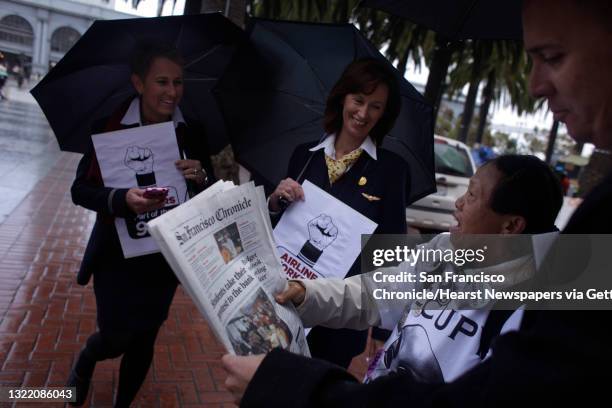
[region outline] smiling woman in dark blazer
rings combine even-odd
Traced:
[[[319,143],[301,145],[296,148],[290,160],[287,179],[282,180],[270,197],[269,208],[272,212],[280,212],[282,201],[291,202],[305,198],[300,184],[305,178],[378,224],[375,234],[401,234],[406,232],[405,208],[408,167],[399,156],[380,147],[385,136],[392,128],[399,113],[401,105],[398,85],[392,71],[384,62],[371,58],[364,58],[353,62],[346,69],[331,91],[327,101],[324,119],[325,138]],[[307,337],[313,357],[323,358],[344,367],[350,364],[352,358],[364,350],[368,332],[345,329],[331,329],[316,326]],[[360,273],[360,260],[356,259],[347,276]]]
[[[115,407],[128,407],[144,381],[152,360],[155,340],[160,327],[166,319],[178,282],[172,271],[160,253],[124,259],[114,221],[115,217],[127,218],[163,207],[166,198],[146,198],[144,188],[115,188],[104,186],[94,151],[91,147],[79,164],[76,177],[71,190],[74,203],[96,212],[96,221],[88,243],[77,279],[78,283],[85,285],[93,275],[99,331],[90,336],[71,373],[68,385],[76,388],[76,401],[71,405],[82,405],[85,401],[90,381],[97,361],[122,356]],[[176,49],[162,45],[147,44],[136,49],[132,66],[132,82],[139,95],[123,104],[109,117],[94,125],[93,134],[168,121],[174,121],[177,144],[187,158],[175,161],[176,167],[183,173],[189,190],[197,193],[212,181],[212,168],[201,127],[196,123],[183,117],[178,105],[183,93],[182,59]]]

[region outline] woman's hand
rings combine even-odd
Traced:
[[[291,203],[297,200],[304,200],[304,193],[301,185],[294,180],[290,178],[286,178],[280,182],[276,189],[271,195],[269,201],[269,209],[272,211],[277,212],[281,210],[278,202],[280,197],[283,198]]]
[[[235,403],[239,405],[246,390],[250,382],[265,356],[266,355],[240,356],[227,354],[222,357],[221,361],[224,368],[228,374],[225,384],[226,388],[233,394]]]
[[[166,196],[157,197],[153,198],[145,198],[144,195],[145,190],[136,188],[130,188],[126,194],[126,203],[130,210],[137,214],[141,214],[147,212],[156,210],[164,207]]]
[[[187,159],[183,160],[178,160],[175,162],[176,168],[180,170],[184,174],[185,179],[194,181],[198,184],[203,184],[207,182],[208,176],[206,172],[203,168],[201,162],[198,160]]]
[[[290,281],[286,290],[276,295],[275,298],[276,301],[281,304],[285,304],[290,300],[296,306],[298,306],[304,301],[306,289],[302,284],[296,281]]]

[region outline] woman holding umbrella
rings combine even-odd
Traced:
[[[405,208],[406,202],[405,194],[408,176],[407,165],[398,155],[380,148],[384,138],[392,128],[399,113],[401,104],[398,85],[392,71],[383,61],[373,58],[363,58],[350,63],[331,91],[327,100],[324,117],[325,138],[319,143],[301,145],[295,149],[289,163],[288,178],[282,180],[270,197],[269,208],[272,212],[280,212],[284,204],[304,199],[304,193],[299,182],[307,179],[378,224],[375,234],[402,234],[406,232]],[[307,337],[313,357],[322,358],[347,368],[352,358],[364,350],[368,332],[345,329],[331,329],[316,326]],[[360,259],[356,259],[346,276],[358,275]]]
[[[74,203],[97,212],[96,221],[76,280],[84,286],[93,274],[99,331],[89,337],[71,373],[68,386],[76,387],[76,401],[72,405],[83,405],[97,361],[122,356],[115,407],[128,407],[136,395],[145,378],[152,361],[155,340],[160,327],[167,317],[178,281],[160,253],[124,259],[114,222],[114,217],[129,217],[164,207],[165,195],[149,198],[143,188],[115,189],[104,186],[94,150],[90,148],[79,164],[76,177],[71,190]],[[176,161],[176,167],[181,170],[191,191],[202,191],[210,180],[207,176],[213,174],[209,156],[200,126],[184,118],[178,106],[183,94],[183,59],[175,48],[156,44],[144,44],[136,48],[131,65],[131,81],[139,95],[121,106],[109,117],[94,125],[93,134],[168,121],[174,122],[178,146],[188,159]]]

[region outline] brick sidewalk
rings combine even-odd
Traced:
[[[44,387],[63,386],[76,357],[86,339],[95,329],[95,302],[91,285],[83,287],[76,284],[75,277],[94,219],[94,214],[72,204],[69,191],[78,161],[78,155],[63,153],[56,165],[0,227],[0,355],[0,386]],[[225,377],[219,361],[224,351],[190,300],[179,287],[168,320],[163,326],[157,341],[153,366],[133,406],[148,407],[232,407],[230,394],[222,387]],[[99,363],[94,374],[88,407],[112,407],[113,392],[117,384],[120,358]],[[365,369],[365,355],[354,359],[351,371],[360,378]],[[63,406],[39,403],[28,406]]]

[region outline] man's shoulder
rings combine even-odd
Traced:
[[[566,233],[612,233],[612,172],[596,187],[585,198],[583,202],[574,213],[563,232]]]

